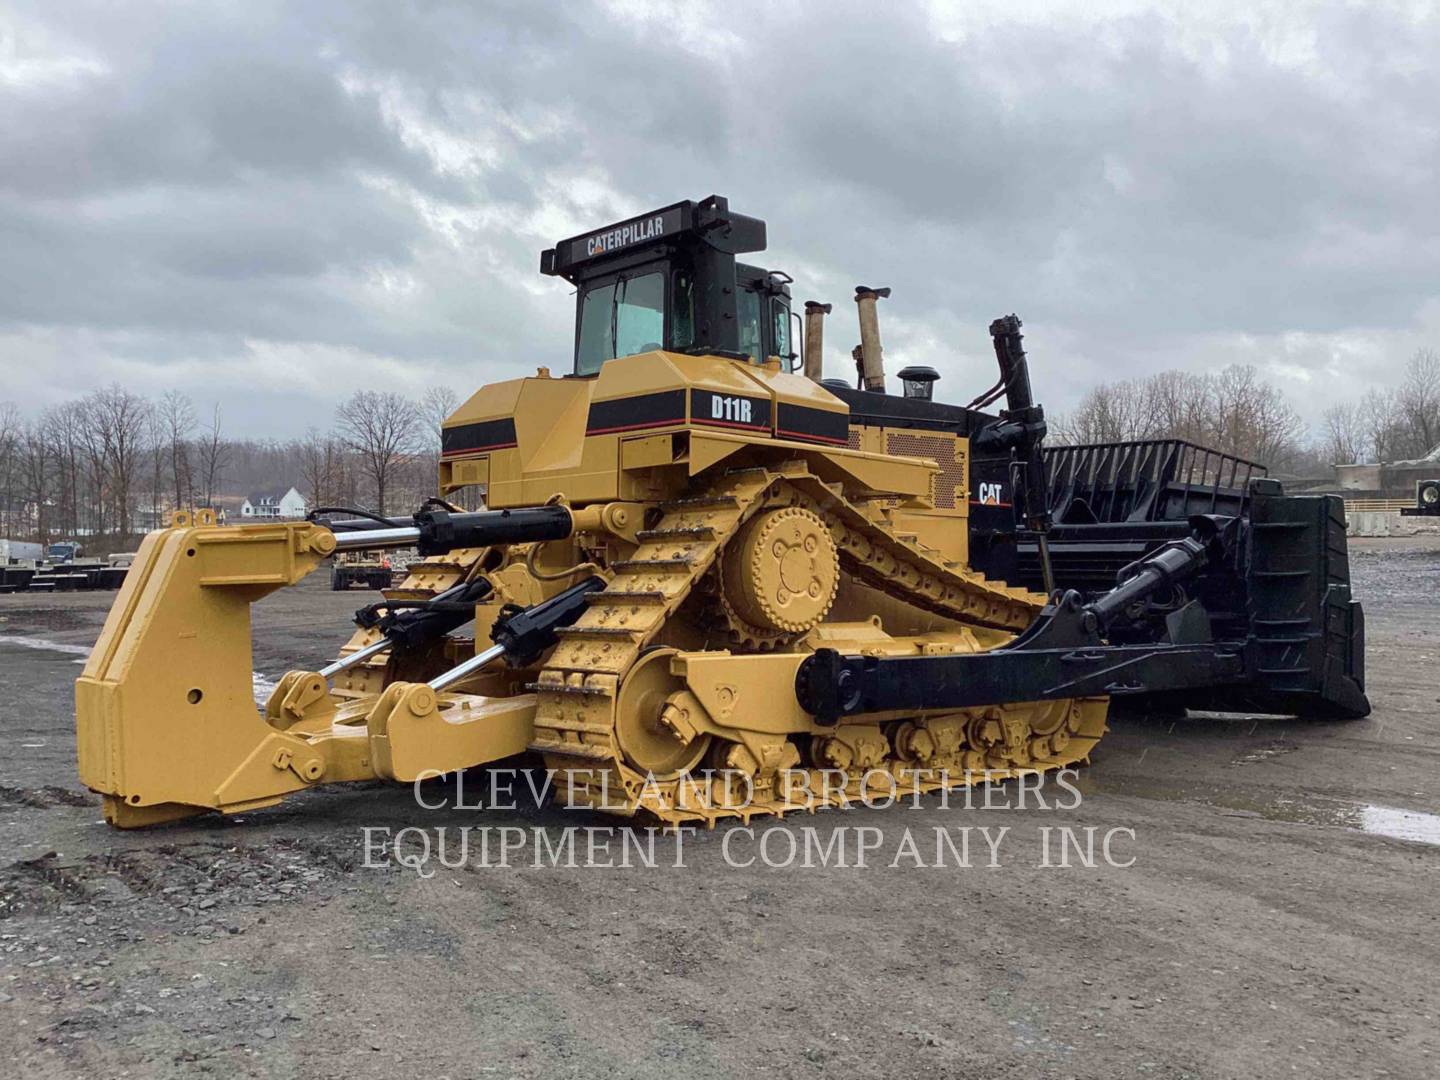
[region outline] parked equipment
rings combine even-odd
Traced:
[[[357,584],[364,588],[375,590],[389,588],[393,582],[393,572],[389,559],[376,552],[357,551],[338,554],[334,559],[331,571],[331,588],[335,591],[344,591]]]
[[[40,544],[0,539],[0,594],[31,591],[40,592],[117,589],[124,579],[128,565],[119,566],[96,559],[79,559],[80,548],[72,542],[52,544],[48,549]]]
[[[51,543],[46,550],[46,561],[53,565],[63,565],[76,562],[84,553],[78,542],[71,540]]]
[[[542,756],[563,802],[678,824],[812,808],[895,791],[922,791],[1084,763],[1103,733],[1112,697],[1339,717],[1363,717],[1363,616],[1350,594],[1339,500],[1288,496],[1256,466],[1178,443],[1049,449],[1015,316],[990,327],[1001,378],[967,407],[934,401],[935,372],[908,369],[903,396],[887,394],[875,302],[889,290],[858,288],[860,389],[819,379],[819,351],[791,349],[790,278],[737,261],[765,247],[765,226],[712,195],[563,241],[542,256],[542,271],[573,283],[577,296],[574,376],[538,375],[483,387],[443,423],[441,494],[483,487],[489,509],[473,513],[435,501],[409,518],[334,515],[320,520],[222,527],[206,512],[148,536],[77,687],[80,771],[116,826],[144,825],[204,811],[247,811],[318,784],[380,777],[406,782],[531,751]],[[340,552],[416,546],[422,557],[383,599],[357,612],[358,628],[333,662],[285,674],[260,713],[252,704],[248,605]]]
[[[41,544],[8,539],[0,539],[0,567],[20,563],[33,563],[43,559],[45,549]]]
[[[1416,498],[1416,506],[1403,508],[1400,511],[1403,516],[1440,516],[1440,479],[1417,481]]]

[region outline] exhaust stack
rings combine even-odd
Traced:
[[[861,343],[859,347],[859,365],[863,389],[883,393],[885,389],[885,378],[876,304],[879,299],[888,297],[892,291],[888,287],[876,289],[861,285],[856,287],[855,295],[859,316]]]
[[[832,310],[832,304],[824,304],[814,301],[805,301],[805,336],[803,348],[804,364],[804,376],[818,383],[823,379],[823,329],[825,318]]]

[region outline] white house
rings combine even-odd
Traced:
[[[306,499],[292,486],[287,489],[277,489],[251,493],[240,505],[240,515],[242,519],[254,520],[303,518],[307,511]]]

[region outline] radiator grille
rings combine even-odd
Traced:
[[[963,491],[966,481],[964,461],[957,454],[958,440],[949,435],[920,435],[907,432],[888,432],[886,442],[886,450],[890,455],[935,460],[940,466],[940,471],[933,481],[932,497],[935,507],[949,509],[956,507],[957,491]]]

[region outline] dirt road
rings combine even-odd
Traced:
[[[0,844],[0,1053],[24,1076],[486,1076],[585,1077],[778,1075],[1029,1077],[1428,1077],[1440,1066],[1440,787],[1440,545],[1431,540],[1355,542],[1354,582],[1368,609],[1371,719],[1348,724],[1245,719],[1118,719],[1078,784],[1084,802],[1072,809],[991,809],[928,797],[920,805],[832,812],[789,823],[800,853],[846,842],[846,865],[806,865],[761,823],[700,834],[657,844],[656,866],[534,866],[534,833],[610,822],[531,803],[519,776],[516,809],[424,811],[408,789],[374,785],[308,793],[269,811],[136,833],[111,832],[75,776],[71,685],[111,596],[0,597]],[[332,594],[319,577],[258,607],[254,668],[266,679],[331,657],[360,594]],[[505,867],[472,846],[463,865],[402,868],[376,828],[414,825],[399,849],[408,859],[438,827],[511,828],[492,843],[519,842]],[[1044,867],[1041,829],[1065,826],[1111,840],[1110,860]],[[971,826],[971,865],[937,859],[937,829],[954,840]],[[979,827],[1005,832],[992,859]],[[1010,787],[990,793],[991,804],[1017,801]],[[457,792],[436,785],[422,794],[436,802]],[[593,862],[621,862],[615,842]]]

